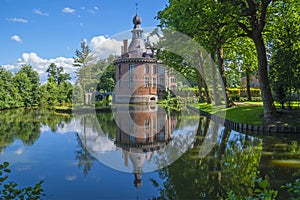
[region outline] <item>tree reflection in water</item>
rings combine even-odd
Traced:
[[[193,117],[193,113],[185,113],[181,115],[170,112],[168,116],[174,121],[171,137],[165,138],[166,144],[171,145],[176,143],[181,148],[167,148],[161,154],[164,159],[158,160],[151,157],[158,168],[166,166],[158,171],[160,179],[151,178],[143,181],[150,181],[159,190],[159,195],[152,197],[159,199],[225,199],[230,191],[238,198],[242,199],[253,194],[255,186],[254,178],[267,176],[272,188],[279,191],[278,199],[288,198],[287,193],[280,186],[293,181],[300,176],[300,150],[298,138],[284,139],[265,136],[261,137],[254,135],[241,134],[218,125],[206,117]],[[54,133],[59,127],[63,127],[67,124],[77,122],[83,134],[76,134],[79,147],[74,154],[79,166],[85,175],[91,170],[96,158],[93,153],[93,149],[87,148],[91,142],[96,142],[99,137],[106,138],[105,142],[110,142],[110,146],[105,146],[105,150],[116,151],[122,151],[115,141],[120,135],[117,130],[114,113],[99,113],[95,115],[80,115],[76,116],[57,114],[52,110],[44,109],[20,109],[0,111],[0,152],[13,143],[15,139],[21,140],[24,145],[33,145],[39,137],[44,126],[49,126]],[[135,139],[129,136],[129,142],[138,142],[138,146],[133,143],[124,144],[124,139],[122,145],[127,145],[127,151],[142,145],[141,153],[151,148],[155,139],[147,140]],[[180,126],[184,126],[190,124],[196,124],[198,128],[194,133],[189,135],[182,134],[180,140],[175,141],[176,132]],[[136,185],[142,187],[141,177],[136,174]],[[172,157],[182,156],[170,165],[166,165]],[[146,128],[153,127],[153,124],[143,122]],[[88,136],[89,131],[94,133]],[[127,163],[122,160],[121,164]],[[103,142],[98,145],[105,145]],[[125,159],[122,155],[120,159]]]
[[[15,139],[19,139],[26,145],[33,145],[40,136],[42,126],[49,126],[53,132],[59,127],[63,127],[65,123],[70,123],[72,116],[68,115],[55,115],[54,110],[48,109],[20,108],[18,109],[8,110],[4,110],[0,111],[0,154],[4,149],[4,148],[8,146],[13,143]]]

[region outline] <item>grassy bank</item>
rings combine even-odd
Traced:
[[[300,127],[300,110],[298,104],[294,106],[290,109],[281,109],[279,104],[274,104],[277,108],[278,113],[273,118],[264,121],[263,117],[263,106],[262,102],[250,102],[246,101],[244,102],[235,102],[235,106],[228,108],[224,108],[224,106],[215,106],[204,104],[206,103],[200,104],[194,104],[193,106],[205,112],[219,116],[223,117],[226,112],[226,119],[233,121],[237,123],[245,124],[260,125],[288,126],[295,127]]]
[[[241,103],[235,103],[237,104],[233,107],[229,108],[224,108],[224,106],[214,106],[206,104],[206,103],[195,104],[192,106],[198,108],[201,110],[205,112],[219,116],[225,112],[226,112],[226,119],[239,123],[245,124],[249,124],[258,125],[263,124],[263,118],[261,117],[263,113],[263,107],[261,102],[245,102]]]

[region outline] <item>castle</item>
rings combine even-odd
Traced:
[[[125,39],[121,48],[121,56],[114,60],[116,84],[113,99],[113,103],[156,103],[159,98],[166,94],[166,91],[170,89],[175,89],[177,86],[176,77],[172,69],[166,69],[158,59],[157,61],[155,54],[151,49],[147,48],[143,39],[143,31],[141,27],[142,20],[137,12],[133,19],[134,29],[131,31],[132,35],[131,41],[128,47],[128,40]]]

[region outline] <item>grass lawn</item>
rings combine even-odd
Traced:
[[[254,124],[256,125],[263,124],[263,118],[261,117],[263,113],[263,106],[261,105],[254,105],[250,106],[244,105],[239,105],[239,106],[232,108],[228,108],[226,111],[226,119],[234,121],[239,123],[248,124]]]
[[[263,113],[263,109],[262,102],[244,102],[240,103],[235,103],[237,104],[233,107],[229,108],[224,108],[224,106],[215,106],[207,105],[206,103],[196,104],[194,106],[205,112],[207,112],[211,114],[222,115],[226,112],[226,119],[231,120],[235,122],[246,124],[254,124],[256,125],[263,124],[263,118],[261,117]]]

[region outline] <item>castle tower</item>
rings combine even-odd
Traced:
[[[113,101],[116,103],[157,103],[157,95],[158,81],[157,77],[159,66],[159,64],[155,58],[151,50],[146,48],[145,43],[143,37],[143,31],[141,27],[142,19],[137,12],[132,21],[134,26],[131,32],[132,36],[130,43],[128,47],[128,41],[127,39],[123,41],[123,45],[121,49],[121,56],[114,61],[116,72],[115,76],[117,84],[116,83],[114,97]]]

